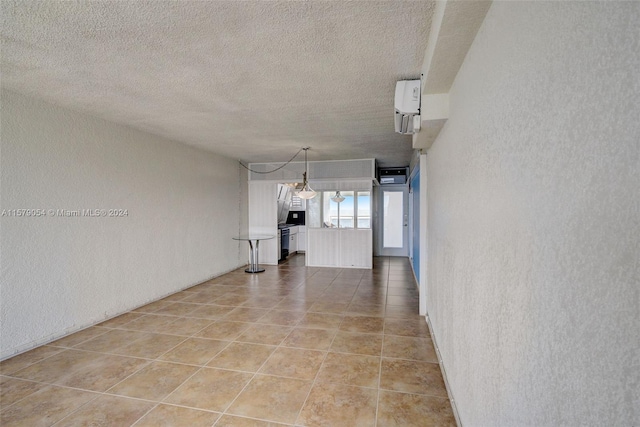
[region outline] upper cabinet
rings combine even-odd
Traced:
[[[290,186],[281,184],[277,184],[277,224],[282,224],[286,223],[289,212],[291,207],[292,201],[292,190]]]

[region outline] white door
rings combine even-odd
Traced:
[[[407,186],[401,186],[387,187],[385,186],[380,188],[379,205],[379,237],[378,241],[379,247],[379,255],[384,256],[408,256],[409,252],[408,231],[408,191]]]

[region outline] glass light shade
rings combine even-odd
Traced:
[[[340,191],[336,191],[336,193],[332,198],[331,196],[331,200],[337,203],[340,203],[345,200],[345,196],[344,198],[340,193]]]
[[[297,193],[298,197],[302,198],[303,199],[311,199],[315,197],[317,193],[313,190],[307,184],[304,188]]]

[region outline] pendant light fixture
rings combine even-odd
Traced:
[[[340,191],[336,191],[336,194],[330,198],[330,199],[336,203],[340,203],[345,200],[345,197],[340,194]]]
[[[302,189],[297,192],[298,197],[305,199],[310,199],[315,197],[316,193],[309,185],[307,177],[308,167],[307,156],[307,152],[310,147],[304,147],[303,149],[305,153],[305,171],[303,174],[303,178]]]

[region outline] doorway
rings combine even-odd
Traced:
[[[393,186],[379,186],[378,207],[378,255],[383,256],[393,256],[408,257],[409,253],[408,224],[408,187],[405,185]]]

